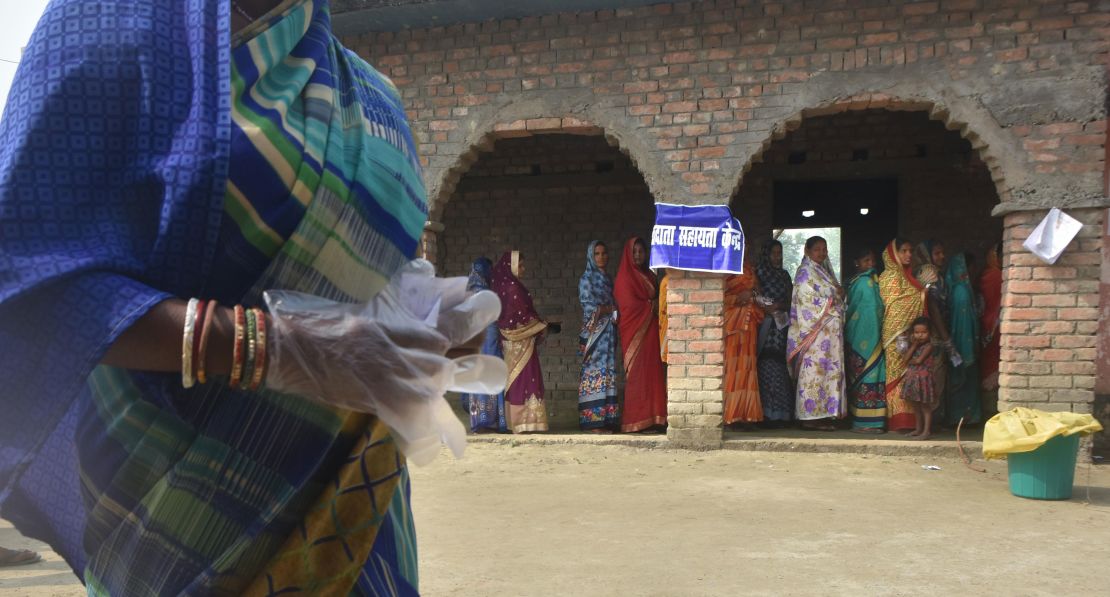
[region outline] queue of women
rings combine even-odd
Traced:
[[[983,271],[974,280],[968,270],[973,256],[959,253],[948,260],[942,244],[930,240],[915,246],[898,238],[887,244],[880,258],[867,249],[854,256],[855,276],[843,286],[832,271],[825,239],[814,236],[806,241],[804,258],[793,276],[783,268],[783,245],[775,239],[763,244],[756,263],[746,262],[743,273],[726,278],[724,314],[725,369],[723,423],[734,428],[781,427],[796,422],[807,429],[834,430],[841,421],[861,433],[903,432],[925,440],[937,425],[974,424],[983,420],[981,393],[997,389],[999,353],[998,325],[1001,294],[1000,257],[997,246],[987,254]],[[632,238],[623,248],[615,281],[607,274],[608,248],[600,241],[590,242],[578,291],[584,320],[578,340],[581,365],[578,407],[580,429],[595,432],[659,431],[666,426],[666,279],[660,281],[647,266],[648,248],[642,239]],[[538,353],[548,329],[521,280],[525,263],[518,252],[510,252],[496,264],[482,257],[473,264],[471,289],[492,289],[502,300],[502,315],[487,333],[483,353],[504,357],[510,369],[507,390],[502,396],[465,395],[472,431],[537,432],[548,431],[543,378]],[[626,379],[623,404],[618,398],[618,354]]]
[[[840,420],[850,419],[852,430],[862,433],[903,432],[921,439],[929,438],[936,425],[978,424],[984,417],[983,397],[997,388],[999,357],[998,321],[1001,298],[1001,271],[998,245],[986,255],[984,271],[974,279],[968,271],[974,257],[961,253],[947,260],[943,245],[933,240],[914,246],[908,240],[894,239],[882,251],[881,262],[870,249],[854,255],[855,274],[845,288],[837,279],[828,260],[827,241],[817,236],[806,241],[805,254],[793,278],[782,267],[782,244],[772,239],[763,246],[757,266],[727,280],[725,307],[726,366],[724,424],[748,429],[757,424],[780,426],[794,418],[806,429],[834,430]]]
[[[586,265],[579,284],[579,297],[583,311],[583,323],[578,339],[581,368],[578,408],[581,429],[596,432],[655,432],[666,428],[667,418],[666,378],[661,345],[659,310],[660,287],[656,276],[648,267],[648,247],[642,239],[632,238],[624,246],[615,282],[606,271],[609,261],[608,247],[598,240],[589,244],[586,254]],[[550,327],[536,311],[531,295],[521,281],[525,262],[518,251],[506,253],[496,264],[483,257],[474,262],[470,276],[470,289],[492,289],[502,301],[501,318],[488,330],[482,352],[504,357],[510,371],[505,393],[498,395],[465,395],[462,403],[469,412],[471,430],[520,433],[548,431],[547,413],[544,404],[544,383],[538,352]],[[618,398],[618,350],[626,381],[623,405]]]

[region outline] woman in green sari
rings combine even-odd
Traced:
[[[858,273],[850,282],[846,318],[846,356],[848,363],[848,388],[853,431],[860,433],[883,433],[887,412],[885,395],[886,367],[882,342],[882,330],[884,305],[879,292],[878,279],[875,269],[875,254],[869,249],[865,249],[856,256],[855,263]]]
[[[949,364],[948,387],[946,398],[945,420],[947,424],[957,425],[962,417],[964,424],[980,423],[982,417],[979,393],[980,387],[977,353],[979,330],[979,321],[975,306],[975,296],[970,283],[966,257],[962,252],[951,258],[946,274],[946,283],[948,294],[948,316],[951,341],[962,360],[958,367]]]

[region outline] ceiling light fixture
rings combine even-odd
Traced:
[[[806,210],[802,211],[802,217],[808,218],[812,217],[816,214],[814,210]]]

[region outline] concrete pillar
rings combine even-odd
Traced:
[[[723,332],[724,275],[669,270],[668,295],[668,440],[678,447],[697,449],[714,449],[721,447],[723,436],[724,339]]]

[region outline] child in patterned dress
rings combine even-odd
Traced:
[[[916,419],[916,429],[909,435],[921,440],[928,439],[931,435],[933,413],[938,404],[938,398],[935,391],[932,373],[934,356],[931,338],[931,327],[929,317],[918,317],[911,325],[910,357],[906,374],[903,383],[902,398],[913,405]]]

